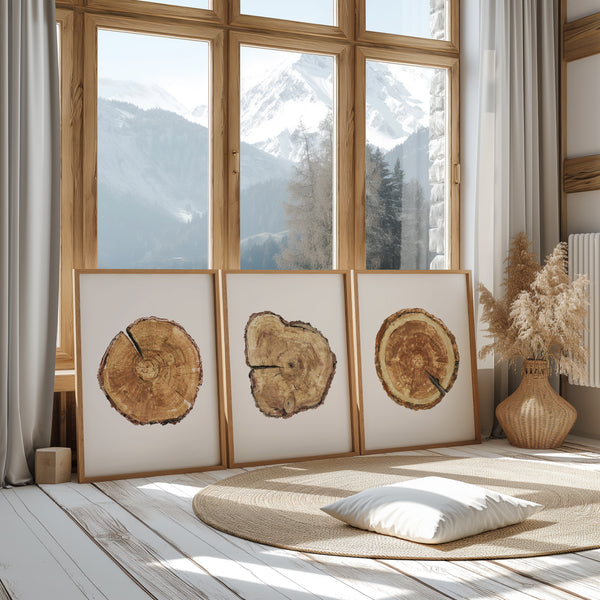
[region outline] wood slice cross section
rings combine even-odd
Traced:
[[[139,318],[126,328],[126,333],[120,331],[110,343],[101,361],[98,373],[100,387],[114,408],[132,423],[141,425],[177,423],[186,416],[193,407],[202,379],[202,364],[199,350],[195,342],[182,326],[173,321],[156,317]]]
[[[274,417],[289,418],[298,413],[321,405],[324,401],[335,373],[337,359],[324,335],[308,323],[297,321],[288,322],[280,316],[269,311],[251,314],[245,329],[245,352],[246,362],[250,369],[251,391],[258,409],[267,416]]]
[[[375,362],[377,373],[387,394],[397,403],[414,410],[430,409],[441,401],[452,387],[457,377],[459,365],[459,355],[455,337],[440,319],[419,308],[403,309],[385,320],[376,336],[375,353]]]

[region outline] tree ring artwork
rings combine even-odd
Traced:
[[[266,416],[287,419],[301,412],[318,407],[324,402],[336,370],[337,359],[324,335],[308,323],[300,321],[287,321],[282,317],[270,311],[264,311],[250,315],[244,331],[246,364],[250,369],[249,375],[252,395],[259,410]]]
[[[193,408],[203,375],[200,351],[192,338],[180,324],[167,319],[152,316],[138,319],[114,337],[107,348],[101,360],[97,376],[100,387],[114,409],[133,424],[139,425],[179,423]]]
[[[442,320],[420,308],[408,308],[395,313],[388,317],[381,326],[376,337],[375,350],[375,362],[377,374],[388,396],[400,405],[415,410],[429,409],[440,403],[452,387],[457,377],[459,366],[459,354],[455,337]]]

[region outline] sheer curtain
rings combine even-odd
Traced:
[[[50,443],[57,322],[60,203],[60,150],[59,93],[55,11],[54,0],[1,0],[0,5],[0,465],[2,486],[32,483],[35,449]]]
[[[478,129],[475,233],[475,277],[496,294],[500,293],[510,239],[518,232],[525,231],[532,242],[534,251],[543,259],[559,241],[559,149],[558,76],[559,68],[558,45],[558,0],[484,0],[480,7],[479,118]],[[493,403],[484,398],[486,405],[496,405],[512,392],[520,377],[519,373],[508,373],[506,366],[488,361],[479,365],[486,387],[479,392],[493,396]],[[479,331],[479,348],[484,339]]]

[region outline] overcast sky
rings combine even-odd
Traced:
[[[98,77],[134,81],[146,84],[156,84],[164,88],[190,109],[205,102],[207,77],[209,61],[209,45],[205,42],[101,30],[99,34],[98,55]],[[367,0],[367,29],[377,31],[391,31],[421,36],[429,36],[429,0]],[[333,24],[333,5],[324,0],[285,1],[281,0],[241,0],[241,9],[244,13],[307,21],[315,23]],[[180,0],[172,4],[202,8],[208,8],[208,0]],[[261,61],[261,68],[265,68],[267,56],[263,51]],[[271,55],[277,60],[288,53],[275,52]],[[246,65],[251,55],[246,51]],[[402,26],[405,30],[395,29]]]

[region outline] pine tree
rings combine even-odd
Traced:
[[[381,269],[390,269],[397,268],[395,264],[395,260],[399,252],[396,251],[396,246],[401,240],[394,240],[394,232],[396,220],[399,215],[394,214],[393,205],[393,188],[391,175],[383,154],[381,149],[377,148],[375,152],[375,159],[376,167],[380,174],[381,181],[378,193],[380,202],[382,206],[382,215],[380,227],[381,228],[383,245],[381,259]]]
[[[379,193],[382,183],[382,174],[376,159],[376,149],[368,144],[366,148],[365,165],[365,194],[366,228],[366,264],[368,269],[377,269],[382,268],[383,249],[385,245],[384,238],[384,231],[382,230],[383,212],[383,205],[380,198]]]
[[[390,219],[389,223],[390,229],[390,245],[389,250],[393,255],[393,268],[397,269],[401,268],[401,263],[403,231],[403,205],[404,183],[404,172],[401,168],[399,159],[396,159],[391,177],[390,194],[389,203],[385,210],[389,211]]]
[[[393,172],[391,172],[381,149],[367,146],[366,159],[366,229],[367,251],[367,268],[392,269],[400,269],[402,230],[402,205],[404,174],[397,159]]]
[[[288,244],[275,259],[279,268],[298,269],[310,269],[327,268],[332,265],[333,219],[333,164],[332,159],[333,137],[333,123],[330,115],[322,124],[322,133],[320,137],[309,134],[302,125],[297,134],[302,143],[303,156],[289,185],[289,201],[285,206],[288,235]],[[366,149],[366,178],[365,182],[367,265],[368,269],[401,269],[402,232],[404,183],[404,174],[398,159],[391,172],[382,150],[368,145]]]
[[[301,122],[298,135],[302,143],[303,156],[289,185],[289,200],[285,205],[286,218],[288,229],[288,245],[276,258],[277,265],[281,268],[290,269],[312,269],[331,268],[333,257],[333,165],[332,160],[333,138],[333,120],[330,114],[321,124],[321,136],[310,135]]]

